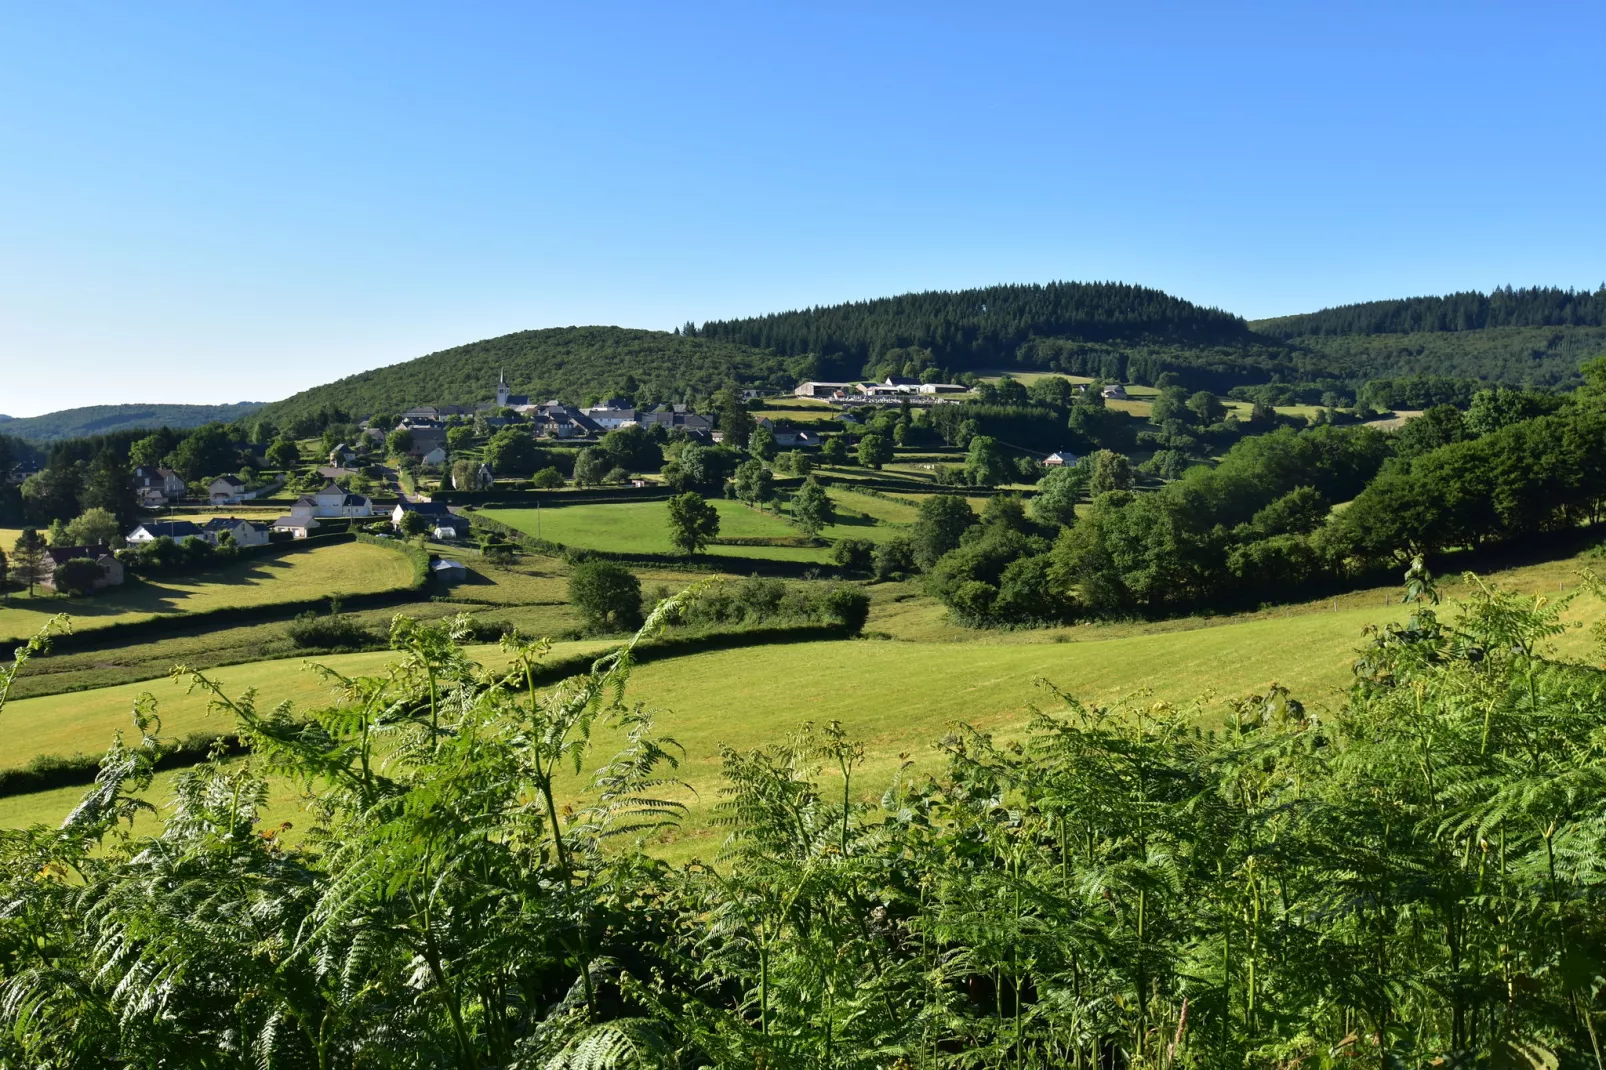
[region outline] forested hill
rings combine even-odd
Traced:
[[[1136,343],[1186,346],[1241,346],[1257,341],[1241,318],[1215,308],[1205,308],[1154,289],[1118,283],[1057,282],[1044,285],[1004,285],[961,291],[930,291],[725,321],[711,321],[687,329],[700,337],[771,349],[784,356],[817,355],[833,363],[848,366],[872,364],[891,349],[928,350],[935,364],[954,369],[979,369],[1013,364],[1022,346],[1035,338],[1095,343]]]
[[[48,442],[139,429],[168,427],[177,430],[198,427],[210,422],[231,422],[261,407],[260,401],[224,405],[132,404],[92,406],[71,409],[29,418],[8,418],[0,422],[5,434],[38,442]]]
[[[1606,284],[1594,292],[1555,288],[1497,289],[1490,293],[1468,292],[1439,296],[1377,301],[1332,307],[1317,312],[1256,321],[1249,325],[1258,333],[1286,340],[1309,336],[1399,334],[1425,332],[1460,332],[1506,327],[1606,326]]]
[[[1313,313],[1250,322],[1257,333],[1298,347],[1308,355],[1303,360],[1351,384],[1373,379],[1429,375],[1549,389],[1567,389],[1577,385],[1579,363],[1606,351],[1606,288],[1591,292],[1553,288],[1499,289],[1487,294],[1473,292],[1338,306]]]
[[[707,395],[731,382],[788,390],[797,381],[793,370],[776,355],[742,346],[665,332],[598,326],[526,331],[474,342],[352,376],[302,392],[267,407],[264,415],[282,424],[334,408],[356,419],[381,411],[393,412],[422,404],[476,405],[493,399],[499,375],[504,373],[513,392],[543,400],[554,396],[577,402],[588,396],[630,392],[640,405]]]

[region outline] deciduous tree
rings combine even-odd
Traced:
[[[580,611],[588,629],[600,631],[634,630],[642,624],[641,586],[638,578],[618,564],[607,560],[592,559],[581,562],[572,569],[568,585],[570,602]]]
[[[809,536],[817,536],[821,530],[835,522],[836,516],[834,502],[814,478],[809,477],[794,496],[791,504],[793,518]]]
[[[717,537],[720,524],[718,511],[697,493],[688,491],[670,499],[668,503],[669,536],[671,544],[682,554],[690,554],[700,552],[712,538]]]

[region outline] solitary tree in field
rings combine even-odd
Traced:
[[[34,528],[24,528],[15,543],[11,561],[11,572],[17,583],[27,585],[30,596],[34,593],[34,588],[45,576],[45,540]]]
[[[841,434],[827,435],[822,442],[822,458],[827,463],[837,465],[846,463],[848,459],[848,452],[846,440]]]
[[[602,631],[617,630],[634,630],[642,624],[640,581],[617,563],[604,560],[588,560],[577,565],[571,574],[568,589],[571,603],[581,612],[589,629]]]
[[[701,551],[711,539],[717,536],[719,529],[719,516],[716,509],[695,492],[687,492],[670,499],[668,506],[671,544],[681,553],[689,554]]]
[[[808,478],[793,498],[792,507],[794,519],[809,536],[816,536],[822,529],[835,521],[834,503],[825,491],[813,478]]]
[[[893,446],[891,441],[883,435],[874,432],[863,435],[858,446],[858,460],[862,466],[878,469],[893,458]]]

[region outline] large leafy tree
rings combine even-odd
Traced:
[[[213,423],[193,430],[187,433],[174,449],[171,456],[172,466],[185,480],[190,482],[236,471],[239,466],[239,457],[228,429],[223,425]]]
[[[513,428],[505,428],[496,432],[486,444],[483,454],[485,461],[490,464],[495,472],[506,475],[529,476],[541,466],[542,456],[530,433]]]
[[[759,506],[774,497],[774,483],[772,473],[757,458],[743,463],[736,468],[733,480],[735,492],[738,498],[750,506]]]
[[[671,498],[668,503],[669,538],[672,546],[682,554],[698,553],[718,534],[720,523],[718,511],[697,493],[689,491]]]
[[[977,522],[977,517],[966,500],[951,494],[936,494],[922,502],[910,533],[911,546],[916,565],[923,570],[928,570],[945,554],[957,547],[965,532]]]
[[[639,580],[625,568],[611,561],[592,559],[580,563],[572,570],[568,584],[569,601],[579,610],[589,629],[601,631],[634,630],[642,625],[641,586]]]
[[[794,495],[791,504],[793,518],[804,531],[811,536],[817,536],[820,531],[834,523],[836,518],[835,504],[826,491],[813,477],[808,477]]]

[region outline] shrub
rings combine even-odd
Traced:
[[[286,627],[286,634],[296,647],[306,649],[356,649],[377,644],[380,638],[353,618],[340,612],[338,599],[331,599],[329,615],[321,616],[311,609],[299,615]]]
[[[837,540],[832,549],[832,558],[835,563],[846,569],[854,571],[868,571],[873,568],[876,546],[871,540],[849,538]]]
[[[618,564],[603,559],[591,559],[576,565],[570,577],[568,587],[570,600],[581,614],[588,628],[597,631],[632,630],[640,626],[642,619],[640,582],[636,577]]]

